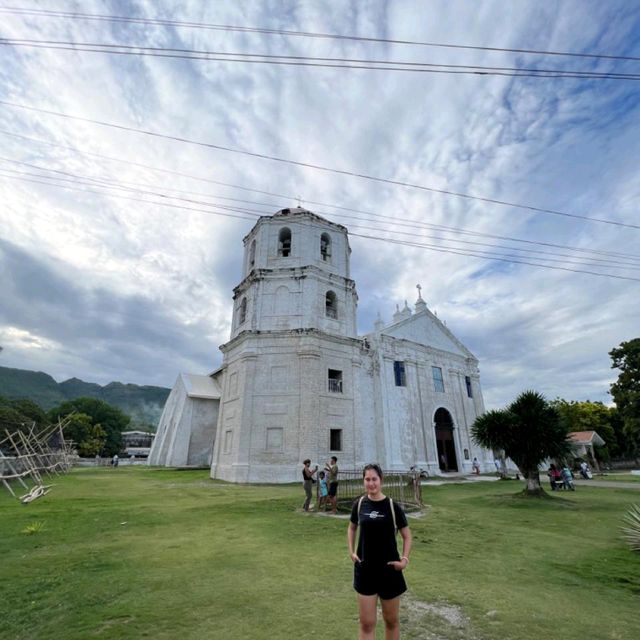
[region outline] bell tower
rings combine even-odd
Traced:
[[[322,461],[339,451],[341,461],[355,464],[356,445],[354,403],[360,344],[356,332],[357,295],[354,281],[350,277],[350,250],[346,228],[301,207],[283,209],[272,216],[260,218],[244,240],[243,278],[234,290],[233,317],[230,340],[220,347],[223,357],[221,376],[222,392],[211,469],[212,477],[237,482],[273,482],[292,481],[298,478],[300,462],[307,457]]]
[[[243,279],[234,290],[234,307],[231,339],[246,331],[260,331],[312,329],[347,337],[356,337],[356,318],[357,296],[354,282],[350,278],[350,250],[346,228],[326,220],[300,207],[280,210],[274,216],[260,218],[254,227],[244,239]]]

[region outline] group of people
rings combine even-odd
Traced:
[[[547,474],[549,478],[550,484],[552,490],[562,490],[560,489],[575,491],[575,487],[573,483],[573,474],[569,467],[565,465],[561,468],[553,463],[551,463]]]
[[[396,640],[400,638],[399,625],[400,596],[407,588],[403,573],[409,562],[412,539],[406,516],[402,508],[382,492],[383,482],[383,472],[378,464],[367,464],[362,471],[364,494],[353,502],[347,533],[348,552],[354,567],[353,585],[357,594],[359,617],[359,640],[374,640],[377,620],[377,605],[379,600],[385,627],[385,640]],[[320,483],[327,474],[330,482],[326,492],[336,513],[338,475],[337,458],[333,456],[318,475]],[[308,512],[311,502],[311,490],[318,467],[311,469],[311,460],[303,461],[303,480],[306,497],[303,509]],[[396,536],[399,532],[402,543],[402,554],[398,552]],[[322,500],[322,483],[320,485],[320,495]]]
[[[337,511],[338,476],[339,470],[336,456],[332,456],[330,461],[326,462],[324,469],[318,473],[319,493],[319,498],[318,509],[331,507],[331,513],[335,514]],[[303,464],[302,475],[305,494],[305,500],[303,506],[303,510],[307,512],[313,508],[312,501],[312,492],[313,486],[316,482],[315,475],[318,471],[318,465],[311,469],[311,459],[304,459]]]

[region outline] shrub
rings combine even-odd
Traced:
[[[632,550],[640,552],[640,505],[632,505],[631,507],[623,519],[627,526],[622,527],[624,537]]]

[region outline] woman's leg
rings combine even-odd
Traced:
[[[311,483],[305,481],[304,485],[305,495],[306,493],[306,498],[303,507],[304,511],[308,511],[312,498],[312,492]]]
[[[381,599],[382,612],[385,625],[385,640],[399,640],[400,636],[399,629],[399,616],[400,596],[395,598],[386,600]]]
[[[359,640],[375,640],[376,614],[376,610],[378,595],[365,596],[358,594],[359,618]]]

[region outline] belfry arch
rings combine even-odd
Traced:
[[[454,436],[454,425],[452,417],[447,409],[441,407],[436,410],[434,417],[434,426],[437,448],[438,463],[440,471],[459,471]]]

